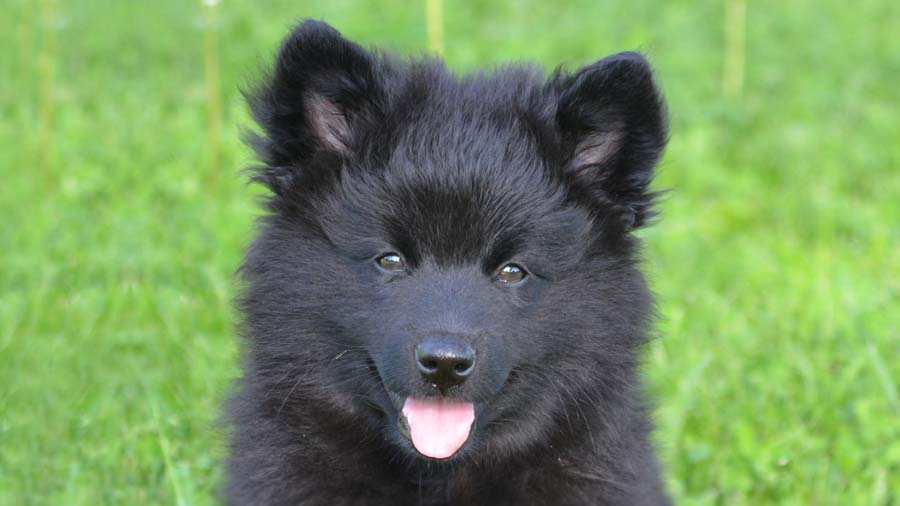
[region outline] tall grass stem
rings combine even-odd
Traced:
[[[204,14],[203,37],[204,78],[207,107],[207,136],[209,164],[208,171],[208,186],[213,189],[217,188],[220,168],[222,109],[219,76],[218,47],[217,33],[218,23],[218,0],[203,0]]]
[[[444,51],[443,13],[443,0],[425,0],[426,4],[426,25],[428,40],[429,50],[439,55],[443,55]]]
[[[745,68],[746,36],[746,0],[726,0],[725,13],[725,49],[723,67],[722,85],[724,94],[730,97],[740,97],[743,91]]]
[[[55,0],[43,0],[41,6],[42,36],[43,42],[38,59],[38,77],[40,85],[39,110],[39,138],[38,153],[40,170],[45,187],[51,187],[52,181],[54,110],[54,85],[57,61],[56,7]]]

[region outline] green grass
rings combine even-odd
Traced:
[[[895,1],[752,1],[747,7],[743,90],[738,95],[723,92],[725,1],[572,1],[564,6],[535,0],[504,3],[444,2],[445,55],[453,67],[462,70],[517,58],[578,65],[622,49],[643,49],[655,63],[672,107],[672,139],[658,183],[670,189],[659,226],[647,231],[647,267],[661,302],[660,338],[648,348],[646,374],[657,404],[658,440],[672,492],[682,504],[900,505],[900,58],[900,4]],[[219,82],[204,81],[204,9],[198,1],[116,2],[2,0],[0,22],[0,376],[0,505],[213,504],[223,453],[222,431],[215,423],[222,398],[238,372],[233,310],[234,273],[252,231],[259,188],[247,187],[239,170],[251,157],[238,140],[238,125],[248,123],[238,86],[255,77],[292,21],[305,16],[325,18],[353,38],[418,53],[427,48],[423,2],[305,1],[241,2],[226,0],[216,8],[210,41],[217,45]],[[221,145],[211,145],[207,104],[221,104]]]

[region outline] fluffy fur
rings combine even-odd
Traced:
[[[650,427],[637,370],[652,311],[651,297],[637,266],[638,242],[632,232],[653,217],[652,174],[666,140],[666,113],[647,61],[635,52],[611,56],[571,73],[559,71],[546,78],[538,68],[519,64],[457,77],[438,59],[403,59],[361,48],[321,22],[305,21],[281,45],[273,71],[248,97],[261,133],[249,139],[262,162],[254,177],[271,189],[267,213],[241,270],[246,286],[240,299],[246,340],[242,377],[230,405],[231,447],[225,496],[232,505],[581,504],[668,505],[648,435]],[[475,402],[477,418],[469,440],[455,456],[441,461],[420,456],[397,428],[398,411],[388,392],[401,396],[443,396]],[[464,383],[439,394],[416,373],[411,350],[424,335],[453,334],[471,344],[478,356],[476,372]],[[496,271],[511,261],[528,271],[520,283],[500,283]],[[374,259],[395,251],[407,262],[404,272],[385,272]]]

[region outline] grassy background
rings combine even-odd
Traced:
[[[443,21],[445,55],[460,70],[516,58],[579,65],[623,49],[643,49],[656,65],[672,108],[673,136],[658,183],[671,189],[660,225],[648,231],[647,267],[661,302],[661,338],[647,349],[647,376],[658,405],[659,443],[673,493],[684,504],[900,505],[900,109],[898,105],[900,3],[893,1],[750,1],[741,23],[742,0],[448,2]],[[259,188],[248,187],[238,171],[251,157],[238,140],[237,126],[248,121],[237,87],[256,76],[293,20],[306,15],[325,19],[353,38],[418,53],[428,47],[424,4],[397,0],[378,2],[339,0],[225,2],[213,7],[182,0],[138,2],[0,0],[0,308],[0,505],[213,504],[223,451],[221,432],[214,424],[224,392],[237,373],[232,307],[235,270],[250,236]]]

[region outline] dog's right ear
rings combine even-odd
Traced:
[[[292,171],[304,169],[316,155],[329,154],[334,159],[354,156],[354,131],[366,123],[371,124],[383,97],[378,77],[379,59],[360,46],[346,39],[336,30],[323,22],[308,20],[300,23],[282,43],[273,69],[267,79],[254,90],[246,93],[253,117],[263,130],[264,135],[250,135],[249,142],[266,165],[257,178],[276,191]]]

